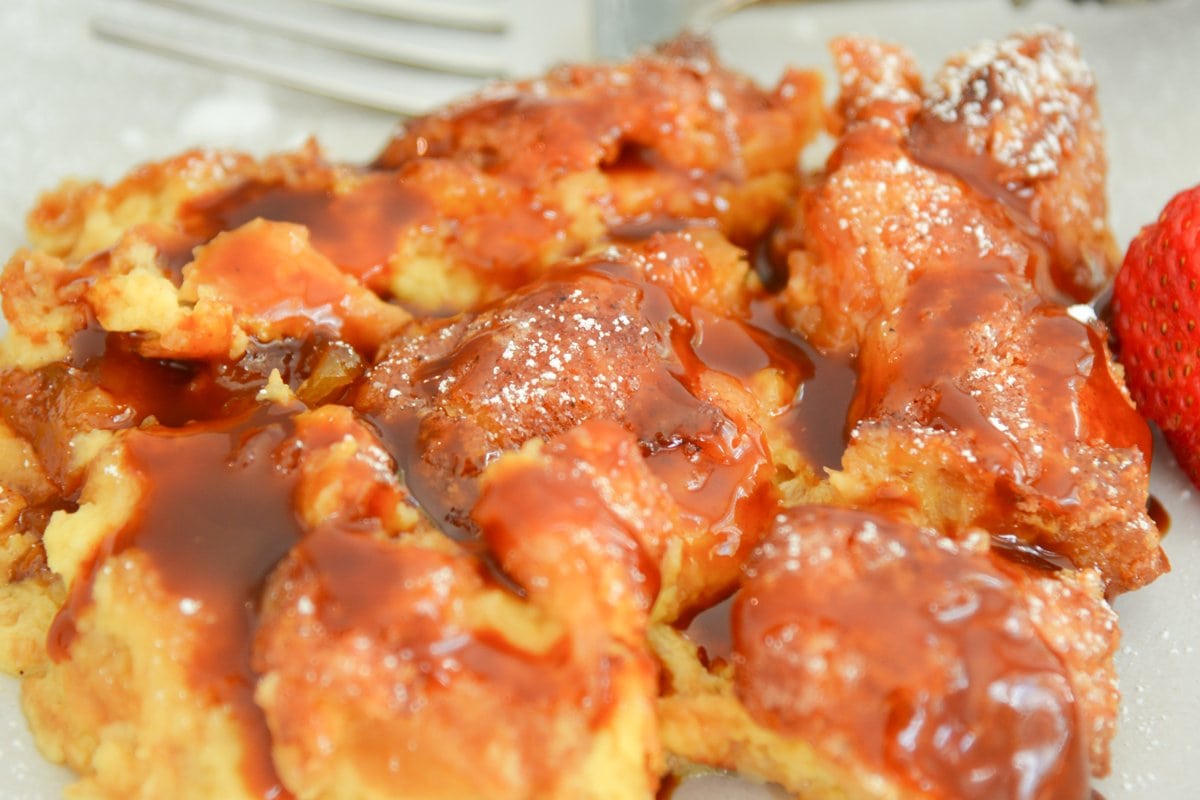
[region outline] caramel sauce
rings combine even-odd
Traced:
[[[843,454],[848,443],[849,423],[849,409],[856,390],[858,377],[855,369],[845,358],[825,355],[808,346],[806,353],[813,366],[812,376],[805,381],[793,409],[786,414],[785,423],[801,452],[820,474],[822,468],[840,469]]]
[[[803,371],[802,382],[791,406],[782,412],[783,426],[807,461],[819,471],[823,468],[839,469],[848,440],[850,425],[850,407],[856,391],[858,376],[854,363],[848,357],[827,355],[811,345],[782,321],[779,303],[775,297],[766,297],[753,304],[750,317],[756,330],[762,331],[777,341],[790,344],[792,361]]]
[[[726,317],[699,306],[692,306],[691,313],[692,334],[690,345],[704,368],[724,373],[745,382],[762,370],[772,368],[781,372],[790,384],[800,382],[812,374],[812,365],[806,343],[780,323],[772,311],[774,307],[767,299],[755,303],[748,318]]]
[[[763,238],[749,249],[751,264],[756,275],[769,295],[774,295],[784,290],[789,278],[788,254],[793,248],[802,246],[802,242],[794,242],[789,239],[789,234],[794,233],[781,225],[777,225],[767,231]]]
[[[615,242],[628,243],[636,243],[643,242],[658,234],[666,234],[680,232],[703,225],[705,221],[676,218],[645,213],[636,217],[616,222],[609,227],[608,237]]]
[[[79,373],[61,364],[53,364],[33,372],[14,370],[0,372],[0,414],[8,426],[30,443],[48,477],[64,497],[70,497],[78,490],[79,476],[73,474],[70,449],[62,447],[77,430],[92,429],[109,430],[127,427],[136,423],[128,408],[113,403],[111,399],[87,384]]]
[[[912,789],[962,799],[1083,797],[1088,785],[1085,738],[1078,729],[1076,703],[1060,660],[1039,637],[1030,634],[1030,623],[1008,578],[983,558],[945,551],[925,532],[858,512],[828,509],[796,509],[780,519],[733,605],[735,688],[748,709],[764,725],[833,749],[849,745],[864,762],[908,782]]]
[[[1151,495],[1148,497],[1147,506],[1147,513],[1154,522],[1159,532],[1160,536],[1164,536],[1169,532],[1171,525],[1171,518],[1169,513],[1165,507],[1159,499]]]
[[[291,410],[263,409],[235,421],[192,425],[178,430],[151,428],[129,432],[124,439],[128,465],[141,479],[144,494],[127,525],[101,545],[97,556],[71,587],[69,598],[52,625],[47,644],[55,661],[67,658],[76,635],[77,621],[90,605],[96,572],[106,561],[127,551],[145,555],[167,596],[178,599],[180,616],[175,624],[194,628],[189,638],[196,647],[186,654],[188,671],[195,688],[231,710],[245,737],[246,750],[243,768],[248,783],[259,797],[272,798],[283,796],[270,758],[270,743],[265,721],[253,698],[257,677],[250,666],[250,644],[257,622],[258,598],[268,574],[302,535],[292,504],[298,454],[283,446],[292,434]]]
[[[1108,370],[1102,339],[1095,329],[1073,319],[1060,307],[1045,304],[1009,279],[1001,268],[991,269],[984,263],[973,268],[929,270],[913,282],[907,304],[894,318],[887,336],[879,336],[862,355],[863,371],[850,413],[853,419],[914,415],[917,424],[939,430],[960,431],[969,436],[974,455],[985,468],[1013,484],[1033,486],[1046,499],[1065,506],[1078,502],[1069,451],[1041,450],[1035,439],[1039,431],[1054,431],[1067,448],[1074,442],[1106,442],[1113,447],[1136,447],[1145,458],[1149,452],[1149,431]],[[1022,324],[1029,333],[987,334],[1011,336],[1013,367],[989,363],[976,338],[991,325],[1000,330]],[[1019,397],[1003,394],[1004,369],[1026,369],[1026,388]],[[1017,419],[1028,420],[1027,428],[1017,430]],[[982,378],[970,377],[977,368]]]
[[[176,227],[168,227],[155,225],[141,227],[138,232],[140,237],[144,239],[155,249],[157,264],[177,288],[183,283],[183,269],[193,260],[195,248],[204,243],[205,238],[188,233]],[[109,251],[104,251],[91,258],[109,258]]]
[[[15,529],[24,534],[32,534],[40,538],[49,522],[51,516],[58,510],[72,512],[78,509],[78,497],[51,497],[45,501],[25,506],[18,514]]]
[[[683,784],[683,779],[675,773],[670,773],[661,780],[655,796],[655,800],[671,800],[675,795],[676,791]]]
[[[138,421],[152,416],[166,426],[179,426],[189,421],[217,417],[235,393],[236,384],[244,382],[234,378],[232,387],[225,379],[223,366],[204,362],[146,358],[137,353],[137,335],[89,329],[76,336],[73,343],[73,360],[91,384],[107,392],[115,401],[131,410]],[[253,354],[246,363],[256,360]]]
[[[428,198],[407,184],[399,173],[379,172],[357,177],[352,187],[342,193],[327,187],[306,189],[256,182],[246,182],[226,192],[193,200],[180,211],[180,222],[186,232],[209,239],[220,231],[234,229],[256,218],[302,224],[308,228],[313,246],[343,270],[367,280],[383,268],[394,251],[403,232],[432,213]]]
[[[32,510],[28,508],[19,513],[16,529],[24,533],[32,533],[38,538],[34,543],[26,547],[22,553],[10,562],[5,573],[5,584],[15,584],[29,580],[35,580],[48,582],[54,580],[56,574],[49,568],[44,547],[41,538],[48,520],[49,514],[38,508],[32,515],[26,513]],[[31,520],[30,516],[37,517]]]
[[[664,480],[685,512],[700,524],[724,532],[723,555],[732,555],[740,546],[743,515],[763,512],[767,459],[762,435],[705,400],[699,377],[707,370],[728,371],[738,378],[769,364],[796,376],[795,347],[736,321],[720,320],[620,264],[598,261],[553,273],[478,316],[462,318],[447,329],[453,344],[444,352],[405,351],[382,364],[366,382],[383,382],[399,399],[369,393],[356,404],[378,427],[419,503],[457,536],[471,535],[465,513],[475,498],[474,479],[492,457],[535,436],[551,437],[592,418],[619,421],[639,439],[650,468]],[[556,376],[544,389],[538,378],[547,369]],[[538,395],[538,404],[520,402],[530,392]],[[431,333],[423,342],[445,338]]]
[[[929,113],[921,113],[914,119],[907,141],[907,150],[914,159],[927,166],[954,176],[964,182],[981,199],[999,211],[1000,216],[1023,234],[1032,256],[1027,276],[1042,296],[1064,304],[1088,299],[1085,292],[1070,281],[1075,265],[1061,262],[1056,256],[1056,238],[1050,230],[1035,223],[1031,216],[1032,189],[1024,181],[1009,175],[1001,164],[988,152],[978,153],[970,148],[961,121],[947,122]]]
[[[309,590],[317,618],[331,641],[364,634],[381,646],[379,654],[411,664],[429,692],[443,691],[468,672],[498,691],[509,693],[515,703],[542,701],[559,689],[550,676],[564,664],[565,649],[555,646],[540,654],[522,651],[507,641],[499,631],[469,629],[455,619],[454,609],[468,593],[477,591],[487,582],[474,558],[380,540],[359,532],[327,527],[313,532],[295,547],[286,575]]]
[[[992,552],[1013,562],[1045,572],[1056,572],[1062,570],[1073,570],[1077,567],[1071,559],[1034,543],[1029,542],[1012,533],[998,533],[990,535]]]
[[[92,427],[113,428],[129,427],[149,418],[166,427],[180,427],[190,422],[212,420],[239,415],[257,404],[256,395],[265,385],[273,370],[307,403],[335,402],[343,398],[365,369],[361,356],[348,344],[319,329],[302,338],[284,338],[268,342],[251,341],[244,355],[236,361],[214,360],[155,359],[139,355],[137,334],[107,332],[94,322],[73,336],[70,373],[74,379],[103,390],[118,410],[108,425],[96,424]],[[60,381],[52,381],[38,393],[47,398],[64,391]]]

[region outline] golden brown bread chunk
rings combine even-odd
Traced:
[[[774,499],[770,450],[761,422],[783,409],[756,398],[742,382],[764,371],[785,387],[776,391],[777,402],[790,403],[801,375],[785,342],[725,315],[747,303],[753,282],[742,259],[724,260],[718,243],[702,233],[658,235],[641,245],[611,248],[553,272],[478,313],[413,327],[390,344],[367,376],[355,406],[377,424],[399,454],[408,484],[433,517],[470,536],[473,527],[467,516],[478,492],[478,476],[489,461],[535,437],[556,436],[592,419],[615,421],[635,436],[650,469],[678,502],[680,518],[671,534],[683,544],[681,572],[671,590],[678,608],[663,607],[667,615],[720,594],[732,581]],[[703,304],[725,306],[720,316]]]
[[[1105,161],[1093,81],[1072,38],[1064,32],[1046,29],[980,45],[951,59],[926,89],[904,49],[865,39],[837,39],[832,48],[840,72],[842,132],[823,176],[800,196],[792,229],[784,234],[791,264],[790,287],[797,326],[821,348],[853,352],[875,315],[905,305],[908,288],[930,268],[954,268],[979,259],[994,261],[994,268],[1023,279],[1049,301],[1063,303],[1089,300],[1115,273],[1117,253],[1106,222]]]
[[[817,73],[792,70],[770,93],[719,63],[707,43],[684,40],[617,65],[565,66],[538,80],[499,85],[444,112],[408,122],[371,167],[328,163],[314,143],[294,153],[255,160],[243,154],[197,151],[142,168],[112,187],[71,183],[44,197],[30,218],[33,241],[44,253],[74,261],[113,245],[125,230],[138,224],[172,228],[169,260],[185,262],[191,246],[257,218],[305,225],[315,250],[374,290],[424,313],[470,308],[497,297],[595,243],[649,226],[679,226],[681,219],[717,227],[738,243],[749,244],[762,234],[792,195],[799,152],[823,127],[822,86]]]
[[[732,603],[729,651],[704,673],[687,664],[688,640],[660,630],[656,641],[675,682],[660,702],[664,742],[679,755],[708,764],[745,771],[799,793],[854,798],[1086,797],[1089,771],[1103,775],[1116,711],[1116,687],[1110,659],[1117,643],[1114,615],[1101,598],[1096,580],[1066,581],[989,554],[985,537],[960,546],[933,532],[862,512],[801,506],[779,515],[748,567],[745,580]],[[694,730],[727,727],[724,738],[696,737]],[[1070,629],[1086,632],[1074,640],[1063,634]]]
[[[255,676],[251,671],[249,646],[255,625],[254,598],[264,579],[306,530],[302,519],[313,514],[293,510],[309,452],[340,446],[354,460],[356,436],[368,448],[369,439],[345,409],[316,411],[306,420],[296,416],[303,408],[294,404],[260,408],[234,419],[121,431],[109,437],[89,465],[76,510],[54,516],[43,535],[51,568],[67,583],[69,596],[48,634],[49,660],[25,686],[25,704],[43,748],[80,772],[84,789],[100,796],[147,796],[160,790],[175,795],[242,797],[265,793],[277,784],[260,711],[253,703]],[[389,518],[405,518],[394,502]],[[128,769],[144,757],[150,760],[141,769]]]
[[[1099,324],[1077,321],[1058,302],[1088,296],[1112,273],[1111,237],[1104,223],[1104,166],[1091,79],[1068,35],[1048,30],[1008,38],[953,58],[925,92],[905,51],[861,39],[835,43],[843,90],[839,104],[846,128],[820,179],[800,196],[792,228],[780,240],[791,268],[787,299],[792,321],[823,348],[857,354],[858,386],[849,414],[850,444],[832,484],[848,505],[896,509],[954,535],[975,525],[1066,557],[1077,567],[1097,566],[1113,594],[1143,585],[1167,568],[1155,526],[1146,513],[1150,440],[1145,424],[1136,416]]]
[[[999,279],[974,284],[964,293],[961,273],[926,274],[912,289],[909,306],[883,318],[865,341],[859,360],[860,381],[850,416],[856,420],[841,472],[831,478],[837,490],[858,507],[909,505],[915,516],[956,535],[974,525],[1066,558],[1073,566],[1098,568],[1112,593],[1126,591],[1149,582],[1167,567],[1156,527],[1147,514],[1149,432],[1132,407],[1100,332]],[[941,327],[950,321],[953,335]]]
[[[475,511],[493,564],[430,530],[388,539],[360,524],[324,520],[292,551],[268,580],[253,663],[262,676],[255,696],[265,712],[282,781],[298,798],[422,797],[503,798],[641,798],[657,782],[658,751],[652,716],[657,677],[644,643],[644,628],[658,580],[645,537],[658,537],[663,518],[628,514],[624,498],[649,497],[662,492],[642,465],[633,440],[618,428],[593,425],[576,429],[559,440],[506,456],[487,469],[485,491]],[[514,503],[529,508],[529,514],[511,515]],[[522,589],[524,600],[509,590],[510,580]]]
[[[494,88],[481,99],[461,104],[403,126],[374,164],[393,169],[427,158],[448,158],[475,166],[485,175],[502,177],[514,190],[514,198],[536,197],[534,210],[555,209],[579,215],[573,204],[547,204],[545,194],[569,179],[586,185],[587,214],[606,227],[686,220],[713,220],[733,242],[745,246],[760,237],[794,187],[797,153],[823,127],[822,84],[816,73],[789,70],[771,93],[765,93],[747,78],[721,66],[707,41],[684,36],[620,66],[567,65],[531,81]]]

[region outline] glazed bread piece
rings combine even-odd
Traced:
[[[729,588],[775,500],[773,452],[789,447],[786,439],[768,434],[773,418],[793,401],[803,376],[788,343],[740,319],[736,309],[747,307],[757,284],[740,253],[704,231],[653,236],[642,244],[612,247],[565,265],[480,312],[414,325],[390,343],[365,378],[354,405],[382,431],[403,467],[408,483],[428,513],[458,536],[474,536],[476,527],[466,514],[474,504],[483,465],[534,438],[554,436],[594,419],[615,422],[635,436],[651,470],[669,490],[680,508],[672,533],[678,560],[657,613],[671,619],[691,606],[711,601]]]
[[[870,39],[842,38],[831,44],[840,79],[838,142],[822,174],[803,190],[779,241],[790,266],[789,286],[796,325],[817,347],[840,352],[854,352],[870,323],[880,312],[904,306],[908,288],[930,268],[960,268],[981,259],[1037,290],[1047,301],[1062,305],[1090,300],[1115,274],[1118,255],[1107,223],[1105,155],[1093,80],[1071,35],[1055,29],[1039,29],[978,46],[952,57],[927,86],[904,48]]]
[[[108,433],[89,464],[76,509],[55,514],[42,537],[48,565],[68,588],[68,597],[47,636],[49,658],[24,685],[23,703],[42,751],[79,772],[78,792],[101,797],[260,797],[279,788],[261,709],[254,702],[256,676],[250,665],[257,595],[276,563],[332,505],[339,509],[333,519],[368,520],[391,534],[413,530],[420,520],[370,433],[344,407],[307,411],[282,389],[277,400],[231,418],[170,428],[155,426]]]
[[[935,532],[864,512],[814,506],[793,508],[779,515],[751,561],[729,612],[728,652],[701,655],[689,635],[661,626],[651,636],[670,676],[659,702],[664,745],[680,759],[742,772],[780,785],[801,797],[872,798],[1087,798],[1090,773],[1105,774],[1118,699],[1111,659],[1118,642],[1114,614],[1104,601],[1094,573],[1067,580],[1016,565],[990,552],[984,535],[956,544]],[[713,728],[726,732],[721,738],[703,734]]]
[[[79,511],[56,517],[45,537],[50,562],[72,591],[50,634],[53,661],[26,684],[25,704],[45,752],[64,760],[82,775],[78,790],[100,796],[257,797],[282,791],[297,797],[523,797],[644,797],[658,778],[658,760],[652,710],[657,676],[644,644],[644,627],[656,586],[644,587],[640,541],[618,523],[598,488],[607,474],[616,497],[651,497],[658,488],[626,435],[582,431],[548,448],[545,467],[533,450],[521,456],[530,471],[548,470],[551,485],[559,478],[553,464],[594,463],[592,478],[555,487],[571,519],[557,521],[550,509],[512,532],[484,502],[479,511],[493,553],[518,580],[530,580],[531,603],[522,602],[477,553],[460,548],[427,523],[396,478],[393,462],[368,429],[344,406],[308,411],[285,399],[231,423],[195,423],[174,431],[118,432],[88,475]],[[495,494],[521,490],[537,481],[496,466]],[[579,538],[565,522],[589,526],[596,536]],[[605,603],[617,582],[626,606]],[[614,548],[632,553],[628,564],[612,559]],[[556,743],[555,759],[546,760],[547,741]],[[580,567],[596,583],[578,584]],[[646,519],[645,530],[670,529]],[[571,571],[555,581],[553,567]]]
[[[645,643],[645,627],[659,583],[656,559],[672,526],[671,501],[643,463],[633,438],[610,423],[589,423],[558,438],[510,453],[488,467],[475,515],[486,547],[459,546],[431,528],[393,537],[336,519],[323,521],[292,550],[268,580],[253,666],[262,676],[255,694],[265,713],[282,782],[299,798],[643,798],[651,795],[661,769],[654,714],[658,675]]]
[[[1111,238],[1104,221],[1104,163],[1091,80],[1069,35],[1040,29],[953,57],[926,90],[905,51],[867,40],[841,40],[833,46],[842,77],[843,132],[823,174],[800,195],[792,226],[780,240],[791,270],[786,294],[792,322],[819,346],[856,356],[859,380],[848,421],[850,443],[832,485],[847,505],[890,509],[955,536],[975,526],[1101,572],[1112,594],[1142,586],[1168,568],[1147,510],[1150,433],[1133,408],[1101,327],[1060,304],[1093,293],[1113,270]]]
[[[681,219],[712,225],[745,246],[761,235],[794,192],[799,151],[825,126],[821,80],[815,72],[789,71],[770,92],[721,64],[704,41],[680,40],[620,64],[564,66],[538,79],[498,85],[447,110],[405,123],[377,159],[366,167],[329,162],[314,142],[295,152],[258,160],[241,153],[199,150],[143,167],[113,186],[71,181],[43,198],[30,216],[31,241],[44,253],[74,262],[113,245],[131,226],[149,224],[170,230],[170,256],[186,261],[190,247],[259,217],[307,226],[314,248],[374,290],[418,311],[441,313],[475,307],[517,287],[564,258],[577,255],[594,244],[648,226],[676,226]]]

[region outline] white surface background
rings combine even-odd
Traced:
[[[0,256],[5,257],[23,242],[23,217],[38,193],[71,174],[114,180],[135,164],[197,145],[240,147],[259,154],[294,146],[314,134],[334,157],[364,161],[381,146],[393,124],[392,118],[119,48],[90,39],[85,22],[106,0],[0,0]],[[1161,0],[1132,4],[1033,0],[1019,10],[1000,0],[846,1],[837,3],[773,5],[747,10],[717,27],[716,38],[723,57],[763,81],[774,82],[786,63],[830,67],[823,43],[833,35],[851,32],[871,33],[909,44],[927,71],[954,49],[1037,22],[1062,23],[1077,35],[1098,78],[1111,158],[1110,195],[1113,224],[1122,246],[1177,190],[1200,182],[1200,2]],[[1173,523],[1165,544],[1175,569],[1148,589],[1118,600],[1125,636],[1119,664],[1125,697],[1112,777],[1098,785],[1108,800],[1189,800],[1200,796],[1200,522],[1200,504],[1161,446],[1151,489],[1170,511]],[[19,712],[16,681],[0,676],[0,799],[38,800],[59,796],[67,777],[36,755]],[[713,782],[679,795],[710,798],[761,795]]]

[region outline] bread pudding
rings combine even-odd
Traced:
[[[114,185],[70,181],[42,198],[29,217],[30,247],[13,255],[0,278],[8,334],[0,343],[0,668],[23,677],[23,705],[42,753],[77,772],[74,797],[521,798],[650,798],[689,774],[722,769],[812,798],[1089,798],[1091,777],[1106,774],[1117,712],[1115,595],[1144,586],[1168,568],[1147,508],[1150,432],[1132,406],[1103,328],[1082,306],[1113,277],[1116,250],[1106,222],[1104,150],[1093,81],[1068,33],[1038,28],[956,55],[926,84],[902,47],[856,37],[834,41],[839,97],[827,108],[820,75],[791,69],[768,91],[722,65],[705,41],[685,37],[621,64],[564,66],[405,123],[369,165],[330,162],[316,143],[272,157],[199,150],[141,167]],[[800,156],[821,135],[835,141],[825,165],[808,173]]]

